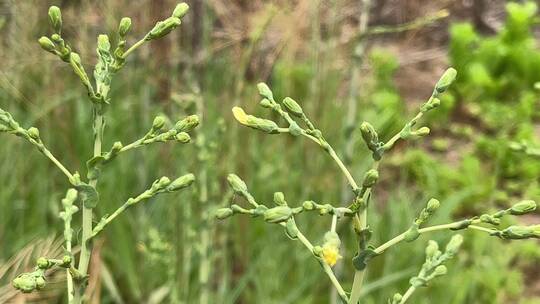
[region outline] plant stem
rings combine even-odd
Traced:
[[[93,227],[92,226],[93,210],[83,205],[82,216],[82,239],[81,250],[78,269],[79,273],[83,276],[87,275],[91,252],[91,246],[90,241],[92,234]],[[93,157],[101,156],[102,152],[102,145],[104,122],[104,118],[100,110],[96,106],[94,109],[94,120],[93,124],[94,134],[94,146]],[[78,291],[79,302],[82,300],[81,297],[84,290],[80,285]],[[90,186],[95,187],[97,186],[97,178],[89,181]]]
[[[346,293],[334,274],[330,266],[324,262],[319,260],[319,262],[324,272],[325,272],[336,289],[339,295],[343,300],[347,302],[348,300]],[[313,252],[313,246],[307,238],[299,231],[298,232],[298,238],[303,245],[311,252]]]
[[[71,222],[71,218],[69,221],[65,221],[64,226],[64,233],[66,241],[66,250],[72,257],[72,237]],[[74,303],[74,295],[73,278],[71,274],[69,267],[67,270],[66,268],[67,285],[67,289],[68,303],[70,304]]]
[[[70,180],[72,180],[73,179],[73,175],[71,174],[69,170],[67,170],[63,164],[47,149],[43,146],[43,150],[42,153],[52,161],[66,176]]]
[[[402,299],[399,304],[404,304],[410,297],[415,291],[416,289],[416,287],[412,286],[411,285],[403,296]]]
[[[402,233],[383,244],[375,249],[374,248],[375,253],[380,254],[389,248],[403,241],[405,238],[406,233]],[[421,234],[434,231],[450,229],[454,228],[459,227],[461,221],[456,221],[458,222],[454,222],[446,224],[437,225],[419,229],[418,232]],[[484,232],[491,233],[495,231],[495,230],[475,225],[470,225],[466,228],[477,230]]]
[[[127,50],[122,56],[124,59],[127,58],[128,55],[142,45],[146,41],[145,38],[142,38],[142,39],[138,41]]]

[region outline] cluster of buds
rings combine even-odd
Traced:
[[[35,271],[19,274],[12,282],[13,287],[20,291],[24,293],[30,293],[34,291],[43,289],[46,285],[46,281],[45,274],[46,271],[55,267],[70,268],[72,260],[70,256],[64,256],[62,260],[54,259],[49,259],[42,257],[38,258],[36,262],[36,266],[34,270]]]
[[[458,234],[453,236],[446,246],[444,253],[440,249],[436,241],[429,241],[425,251],[426,259],[418,275],[410,279],[410,284],[415,287],[419,287],[426,286],[429,281],[439,276],[441,276],[447,273],[447,268],[443,264],[450,259],[453,258],[458,251],[463,241],[463,237]]]
[[[417,239],[420,235],[419,230],[420,226],[430,218],[440,206],[440,202],[435,198],[431,198],[427,203],[425,208],[422,209],[418,217],[414,221],[410,228],[405,232],[405,241],[411,242]]]
[[[151,31],[145,36],[145,40],[148,41],[160,38],[170,33],[174,29],[181,24],[181,18],[188,12],[189,6],[185,3],[179,3],[175,8],[171,16],[166,19],[162,21],[157,22]]]

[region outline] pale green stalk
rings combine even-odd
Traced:
[[[143,37],[142,39],[138,41],[127,50],[125,52],[122,57],[125,59],[128,55],[134,51],[139,47],[143,45],[146,41],[145,37],[144,39]]]
[[[416,290],[416,287],[412,286],[410,286],[407,290],[405,294],[403,295],[402,299],[399,304],[405,304],[406,302]]]

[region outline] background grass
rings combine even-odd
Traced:
[[[352,174],[360,178],[369,164],[369,154],[359,138],[357,127],[363,119],[373,123],[385,140],[397,131],[431,92],[433,85],[448,64],[459,70],[457,82],[428,123],[434,132],[425,140],[400,144],[381,167],[381,180],[376,188],[370,213],[375,245],[405,230],[428,198],[437,197],[443,205],[431,223],[443,223],[452,219],[504,207],[521,198],[539,199],[540,160],[509,149],[509,141],[522,141],[539,146],[538,90],[540,57],[534,32],[539,19],[534,4],[507,4],[495,0],[487,7],[467,6],[459,1],[375,1],[371,7],[369,28],[389,28],[449,9],[449,16],[408,31],[370,36],[361,63],[354,60],[360,5],[355,1],[228,1],[210,0],[191,2],[192,9],[179,31],[138,53],[114,81],[104,147],[118,140],[129,142],[145,132],[156,114],[164,113],[172,119],[195,113],[203,115],[203,123],[196,133],[196,145],[158,145],[122,156],[104,172],[99,188],[103,198],[97,212],[100,216],[113,211],[127,198],[145,189],[154,179],[162,175],[177,176],[189,171],[200,177],[195,192],[160,197],[133,209],[111,226],[95,245],[89,289],[94,303],[204,303],[208,294],[208,303],[328,303],[332,298],[330,285],[311,256],[274,226],[240,216],[219,224],[209,219],[208,210],[227,204],[226,173],[235,172],[244,178],[257,200],[269,201],[274,191],[283,191],[289,203],[296,205],[307,199],[323,202],[346,202],[342,177],[330,159],[310,143],[293,137],[264,135],[236,126],[230,111],[233,105],[242,105],[248,112],[263,116],[255,86],[258,81],[268,81],[278,99],[289,95],[300,102],[341,156],[350,148]],[[49,32],[45,13],[49,5],[58,4],[64,13],[65,35],[89,67],[95,63],[95,37],[100,33],[113,33],[122,15],[134,18],[131,42],[143,35],[155,21],[169,14],[176,2],[167,0],[95,1],[16,1],[0,0],[0,104],[25,126],[37,125],[50,150],[71,168],[83,168],[91,153],[91,111],[83,90],[69,68],[38,47],[37,38]],[[52,240],[60,237],[59,202],[67,186],[61,175],[36,151],[18,139],[3,135],[0,140],[0,271],[0,301],[62,302],[62,276],[43,293],[25,297],[10,290],[9,280],[21,270],[32,266],[33,258],[59,249]],[[414,296],[414,303],[540,303],[538,273],[540,254],[537,241],[506,242],[466,231],[464,250],[449,266],[449,274]],[[448,233],[425,236],[410,244],[402,244],[371,262],[364,303],[384,303],[394,292],[402,292],[423,261],[423,251],[427,240],[448,241]],[[319,242],[330,224],[328,218],[301,217],[298,224],[314,242]],[[340,273],[348,290],[352,274],[349,263],[353,253],[348,251]],[[353,130],[346,127],[350,95],[358,106]],[[355,248],[349,225],[340,226],[346,248]],[[539,223],[536,214],[522,220],[528,223]],[[350,77],[355,66],[361,71],[358,78]]]

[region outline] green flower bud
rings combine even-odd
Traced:
[[[72,260],[71,256],[67,255],[65,255],[64,257],[63,255],[62,263],[61,267],[69,268],[72,262]]]
[[[532,212],[532,211],[536,210],[537,205],[536,204],[533,200],[524,200],[520,202],[519,202],[511,207],[509,211],[510,211],[510,214],[515,215],[521,215]]]
[[[440,206],[440,204],[439,200],[435,199],[436,198],[431,198],[428,202],[426,207],[426,211],[431,214],[435,212]]]
[[[54,43],[47,37],[44,36],[40,38],[39,39],[38,41],[42,49],[43,49],[49,52],[54,53],[54,52],[56,48]]]
[[[229,185],[235,193],[240,194],[247,192],[248,188],[244,181],[236,175],[234,174],[229,174],[227,178]]]
[[[189,134],[185,132],[181,132],[177,134],[176,134],[175,138],[178,142],[183,143],[189,143],[191,140],[191,138]]]
[[[267,108],[271,108],[272,106],[272,102],[269,100],[265,98],[263,98],[259,103],[262,107]]]
[[[296,101],[289,97],[285,97],[285,98],[282,102],[289,112],[290,112],[294,115],[300,117],[303,115],[303,111],[301,107]]]
[[[195,181],[195,177],[194,175],[190,173],[182,176],[176,179],[168,185],[166,189],[170,192],[177,191],[190,186]]]
[[[482,214],[479,219],[482,223],[486,223],[494,225],[499,225],[501,221],[500,219],[488,214]]]
[[[129,17],[125,17],[123,18],[122,18],[119,24],[118,31],[118,33],[121,38],[125,38],[125,37],[129,32],[130,31],[132,22],[130,18]]]
[[[381,144],[379,141],[378,135],[376,131],[372,125],[367,122],[363,122],[360,126],[361,135],[369,150],[373,151],[373,158],[376,160],[380,160],[382,156],[379,150]]]
[[[280,223],[288,220],[292,215],[292,209],[286,206],[279,206],[277,207],[271,208],[264,212],[263,216],[265,221],[269,223]]]
[[[379,175],[378,171],[375,169],[369,169],[364,176],[363,183],[363,187],[368,188],[370,188],[378,181]]]
[[[293,240],[298,238],[298,235],[299,231],[293,219],[289,219],[286,224],[285,229],[287,236],[289,236],[289,238],[293,239]]]
[[[155,132],[160,130],[164,127],[166,120],[164,116],[159,115],[154,118],[152,126],[152,131]]]
[[[220,208],[215,211],[215,215],[216,219],[222,220],[227,218],[233,215],[234,213],[232,209],[230,208]]]
[[[49,269],[51,266],[48,259],[44,257],[41,257],[37,259],[36,264],[39,269]]]
[[[179,25],[181,24],[181,20],[179,18],[175,17],[170,17],[162,21],[157,22],[153,29],[146,35],[145,40],[148,40],[146,41],[157,39],[162,37],[168,34],[169,33]]]
[[[313,201],[304,201],[302,205],[303,209],[306,210],[311,211],[309,210],[314,210],[315,206],[315,205]]]
[[[181,120],[176,123],[174,129],[178,132],[189,132],[199,125],[199,119],[197,115],[191,115]]]
[[[419,228],[417,224],[413,224],[405,233],[404,237],[404,241],[409,242],[411,242],[417,239],[420,235]]]
[[[393,295],[392,302],[390,303],[395,304],[399,304],[402,300],[403,296],[401,294],[397,293]]]
[[[494,234],[504,239],[519,239],[536,238],[540,238],[540,225],[526,226],[519,226],[511,226],[507,228],[502,231],[495,233]]]
[[[33,274],[29,273],[23,273],[14,279],[12,282],[13,287],[20,291],[24,293],[30,293],[36,290],[36,280]]]
[[[445,249],[446,254],[448,254],[452,256],[456,254],[463,242],[463,238],[462,235],[458,234],[455,234],[448,243]]]
[[[303,130],[297,123],[293,121],[293,122],[290,123],[289,128],[289,133],[294,136],[299,136],[301,135]]]
[[[184,2],[177,4],[172,14],[172,16],[177,18],[181,18],[186,15],[189,9],[189,5]]]
[[[430,129],[427,127],[422,127],[417,130],[411,133],[414,135],[420,137],[422,137],[430,134]]]
[[[268,85],[262,82],[261,82],[257,84],[257,87],[260,95],[264,97],[269,100],[274,100],[272,91],[271,90],[268,86]]]
[[[38,139],[39,141],[40,134],[39,130],[37,128],[33,127],[32,127],[27,130],[27,132],[28,136],[33,139],[37,141]]]
[[[43,276],[39,276],[35,278],[36,288],[36,290],[42,290],[46,285],[46,281],[44,277]]]
[[[165,177],[161,177],[160,179],[155,181],[152,185],[151,190],[155,192],[158,191],[165,189],[171,182],[169,178],[164,176]]]
[[[286,206],[287,204],[285,200],[285,198],[283,192],[275,192],[274,195],[274,203],[279,206]]]
[[[55,32],[59,34],[61,32],[62,26],[62,20],[61,11],[59,7],[55,6],[51,6],[48,11],[49,21]]]
[[[100,50],[102,52],[109,52],[111,47],[110,41],[108,36],[103,34],[102,34],[98,36],[98,40],[97,44],[98,50]]]
[[[432,98],[427,102],[422,105],[420,109],[422,113],[423,112],[426,112],[436,108],[440,106],[441,100],[435,97],[433,98]]]
[[[425,253],[428,260],[432,259],[437,255],[439,251],[439,247],[437,242],[432,240],[431,239],[428,243],[427,247],[426,245]]]
[[[434,269],[433,274],[434,277],[441,276],[447,274],[447,267],[443,265],[439,265]]]
[[[448,68],[441,77],[437,83],[435,87],[435,91],[439,94],[442,93],[447,90],[447,89],[454,81],[456,77],[457,73],[457,71],[453,68]]]

